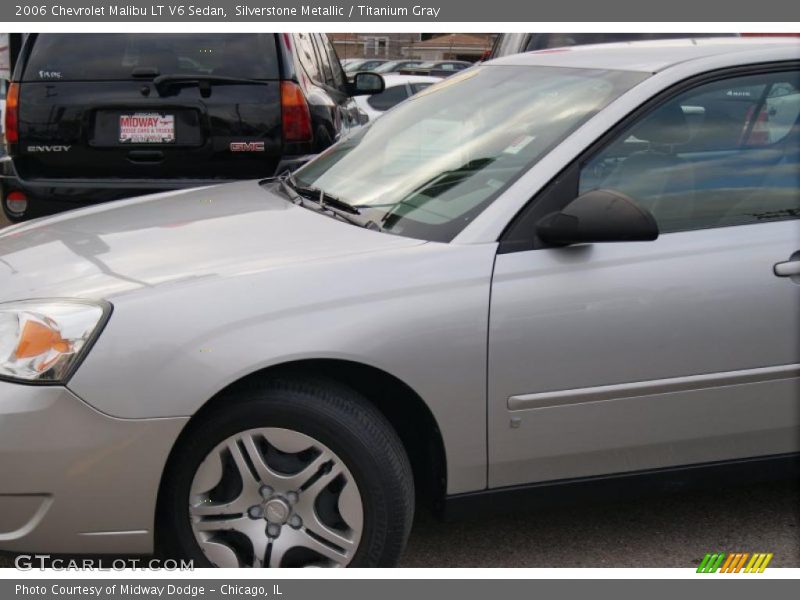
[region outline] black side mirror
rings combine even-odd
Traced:
[[[348,82],[348,92],[350,96],[367,95],[379,94],[385,90],[385,82],[383,78],[380,74],[369,72],[357,72],[353,78],[352,82]]]
[[[552,213],[542,218],[537,225],[537,234],[542,241],[548,244],[560,246],[583,243],[642,241],[651,241],[658,238],[659,232],[657,224],[652,214],[623,193],[614,190],[600,189],[587,192],[574,199],[560,212]]]

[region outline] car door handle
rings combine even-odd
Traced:
[[[795,260],[792,260],[778,263],[774,265],[774,274],[779,277],[789,277],[800,276],[800,258]]]

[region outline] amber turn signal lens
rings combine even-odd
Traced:
[[[0,303],[0,379],[49,384],[64,384],[84,356],[96,330],[111,306],[80,299],[45,299]]]
[[[63,339],[59,331],[53,329],[42,323],[34,321],[27,321],[22,330],[19,343],[16,352],[16,359],[22,359],[31,358],[44,355],[52,351],[62,354],[70,352],[71,348],[70,342]]]

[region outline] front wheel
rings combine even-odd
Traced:
[[[399,438],[383,415],[360,395],[333,382],[292,382],[265,383],[230,395],[188,429],[172,456],[164,481],[158,533],[168,555],[194,560],[200,566],[239,567],[302,567],[393,566],[397,561],[408,537],[413,516],[413,479],[409,463]]]

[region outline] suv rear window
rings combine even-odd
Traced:
[[[215,75],[256,79],[275,79],[279,77],[277,53],[274,34],[86,34],[41,34],[37,36],[23,75],[23,81],[74,81],[135,79],[134,69],[158,71],[154,74]]]

